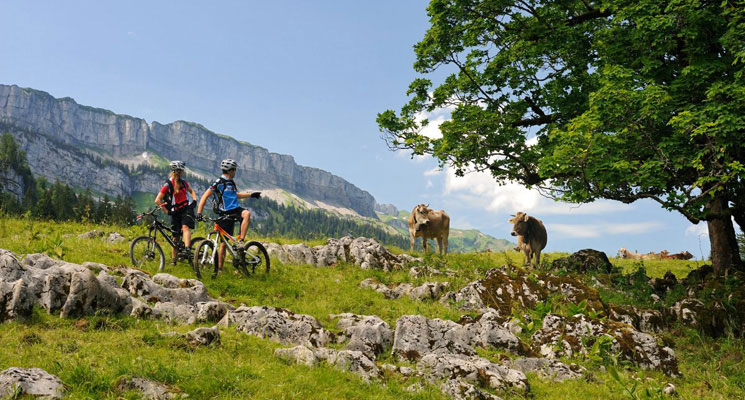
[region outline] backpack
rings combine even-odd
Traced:
[[[173,211],[182,207],[183,205],[188,204],[188,201],[177,204],[173,204],[174,185],[169,178],[166,182],[168,189],[164,195],[162,201],[167,204],[168,211]],[[186,190],[186,183],[184,179],[179,179],[180,183],[182,187],[182,190]]]
[[[212,208],[214,213],[218,215],[222,214],[225,212],[219,208],[223,204],[223,200],[222,195],[225,189],[226,189],[227,183],[231,182],[235,185],[234,181],[231,179],[226,179],[221,176],[213,184],[210,188],[212,192]],[[222,184],[222,191],[217,187]]]

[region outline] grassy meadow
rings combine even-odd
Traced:
[[[222,345],[192,348],[175,338],[161,336],[165,331],[187,332],[195,327],[112,315],[96,315],[77,320],[62,319],[37,310],[29,321],[0,324],[0,370],[14,366],[42,368],[59,377],[68,386],[68,398],[138,398],[135,393],[117,393],[113,386],[121,376],[141,376],[169,384],[189,394],[189,398],[242,399],[318,398],[427,399],[444,398],[438,386],[426,385],[423,392],[413,394],[403,390],[419,379],[391,375],[382,382],[367,384],[355,375],[322,365],[314,368],[291,364],[272,357],[279,344],[237,332],[232,328],[221,330]],[[328,315],[347,312],[378,316],[393,326],[399,317],[409,314],[421,314],[431,318],[458,320],[463,313],[438,301],[387,300],[379,293],[357,287],[361,280],[372,277],[384,283],[410,282],[416,284],[436,280],[449,281],[454,291],[481,277],[486,270],[506,264],[521,265],[523,256],[515,252],[451,254],[444,258],[427,254],[424,263],[440,269],[458,271],[457,277],[411,278],[406,270],[389,273],[362,270],[352,264],[321,268],[302,265],[284,265],[273,258],[271,272],[248,278],[234,274],[230,265],[215,279],[203,279],[210,295],[236,305],[271,305],[314,316],[328,329],[335,330],[335,323]],[[670,378],[658,372],[618,367],[621,383],[611,377],[605,364],[585,359],[563,360],[584,365],[588,371],[585,379],[556,383],[529,374],[532,399],[604,399],[663,398],[662,387],[670,381],[677,387],[679,398],[694,399],[704,398],[725,399],[745,397],[745,349],[742,340],[731,338],[711,339],[698,334],[695,330],[679,327],[661,335],[674,344],[682,378]],[[92,261],[114,266],[127,265],[129,240],[145,232],[144,227],[113,227],[74,223],[57,223],[5,217],[0,219],[0,247],[21,254],[46,252],[53,257],[76,263]],[[669,269],[680,278],[701,264],[691,261],[663,260],[638,262],[610,259],[627,274],[643,266],[650,277],[660,277]],[[610,288],[600,293],[609,302],[652,306],[642,294],[632,295]],[[128,241],[111,245],[100,239],[81,239],[76,236],[93,229],[124,234]],[[185,278],[195,278],[189,266],[183,262],[173,267],[167,263],[166,272]],[[479,349],[481,355],[495,361],[512,355],[498,351]],[[505,399],[521,399],[523,395],[506,392],[495,393]],[[544,256],[546,263],[568,254],[550,253]],[[403,364],[386,355],[378,363]],[[258,238],[262,240],[289,243],[285,238]],[[160,241],[168,261],[170,249],[165,241]],[[557,305],[554,313],[567,313],[564,305]],[[197,233],[203,236],[205,229],[201,226]]]

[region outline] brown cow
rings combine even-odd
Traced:
[[[437,241],[439,253],[441,255],[447,254],[450,218],[443,210],[435,211],[428,208],[428,205],[422,204],[415,206],[410,215],[408,221],[410,237],[410,251],[413,252],[414,248],[414,244],[417,237],[421,237],[425,254],[428,250],[427,239],[434,239]]]
[[[693,255],[687,251],[683,251],[685,252],[667,255],[666,255],[662,258],[666,259],[687,260],[693,258]]]
[[[528,215],[522,212],[518,212],[508,221],[513,224],[512,236],[517,236],[518,244],[518,248],[522,250],[525,255],[525,265],[531,265],[531,259],[535,258],[535,267],[540,266],[540,254],[547,244],[547,232],[541,221],[534,217]]]

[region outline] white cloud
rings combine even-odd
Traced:
[[[570,238],[594,238],[603,236],[629,234],[642,234],[651,232],[662,228],[663,224],[654,221],[647,222],[604,224],[552,224],[548,227],[549,231],[558,233]]]
[[[701,222],[698,224],[692,224],[687,227],[685,231],[685,236],[690,236],[697,237],[704,236],[708,237],[708,227],[705,222]]]
[[[449,107],[440,108],[430,112],[421,112],[416,114],[415,118],[416,122],[421,124],[424,119],[428,120],[428,124],[421,129],[420,134],[429,138],[434,139],[441,138],[442,134],[439,129],[439,126],[444,122],[450,119],[450,115],[455,108],[454,106],[447,106]]]
[[[530,190],[517,183],[510,183],[503,185],[497,184],[491,174],[484,172],[474,172],[468,173],[461,177],[456,176],[453,168],[445,167],[444,194],[457,197],[467,205],[472,208],[484,209],[495,214],[512,214],[517,211],[521,211],[529,213],[534,212],[542,214],[579,215],[601,214],[633,210],[633,206],[611,201],[598,201],[587,204],[574,204],[554,201],[543,196],[536,190]]]
[[[443,172],[441,168],[437,167],[436,167],[429,170],[427,170],[424,172],[424,176],[434,176],[439,175]]]
[[[426,184],[426,188],[428,189],[433,187],[433,183],[431,179],[428,179]]]

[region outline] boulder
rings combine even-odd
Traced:
[[[279,348],[274,351],[274,356],[282,359],[309,366],[313,366],[318,363],[318,359],[315,355],[312,350],[303,345],[299,345],[291,348]]]
[[[165,277],[169,274],[159,274],[161,282],[183,281],[189,283],[183,287],[172,288],[162,286],[149,278],[145,273],[135,270],[129,270],[122,283],[122,288],[128,290],[130,294],[140,297],[147,302],[151,303],[164,302],[172,302],[178,304],[185,304],[194,305],[200,302],[212,301],[213,299],[208,296],[206,289],[202,283],[196,280],[184,280],[174,277]]]
[[[106,240],[107,240],[107,242],[112,244],[124,242],[126,239],[124,236],[117,232],[114,232],[110,233]]]
[[[455,400],[502,400],[501,398],[482,390],[470,383],[466,382],[462,379],[449,379],[441,384],[441,389],[443,393],[451,397]]]
[[[337,337],[337,343],[348,342],[344,349],[361,352],[374,361],[378,355],[387,352],[391,346],[394,332],[390,329],[390,325],[376,316],[362,316],[349,313],[344,314],[332,315],[329,317],[333,319],[338,319],[337,327],[341,332]]]
[[[270,339],[286,345],[303,345],[310,348],[315,347],[322,347],[333,340],[333,334],[323,328],[321,324],[312,316],[301,314],[296,314],[286,309],[264,306],[257,306],[249,307],[243,306],[231,311],[228,311],[219,324],[225,326],[231,326],[235,325],[238,331],[264,338]]]
[[[428,354],[418,362],[417,368],[429,381],[460,379],[473,384],[483,384],[497,390],[511,389],[526,393],[530,390],[527,378],[523,372],[509,368],[503,365],[497,364],[478,356]]]
[[[623,360],[632,362],[644,369],[657,369],[670,376],[680,376],[674,351],[668,347],[660,346],[654,336],[638,331],[631,326],[626,324],[612,321],[592,319],[582,314],[566,318],[549,313],[544,319],[542,329],[533,334],[532,339],[534,350],[545,357],[553,359],[564,356],[585,355],[589,354],[590,349],[585,346],[591,346],[602,336],[608,337],[610,341],[608,351],[619,356]]]
[[[584,249],[578,251],[567,257],[561,258],[553,261],[552,268],[557,269],[584,274],[585,273],[603,273],[605,274],[613,272],[613,267],[605,253],[591,249]]]
[[[119,392],[131,391],[135,391],[140,393],[143,399],[160,400],[164,400],[184,398],[189,396],[176,390],[162,383],[138,377],[121,377],[115,386]]]
[[[464,324],[466,342],[474,347],[508,349],[511,353],[526,355],[532,353],[531,349],[520,340],[510,329],[507,325],[507,321],[498,314],[497,310],[489,310],[480,316],[472,323],[468,324]]]
[[[88,239],[97,238],[104,236],[104,232],[95,229],[88,232],[83,233],[79,235],[78,234],[78,238],[84,239]]]
[[[433,300],[441,297],[442,293],[449,287],[449,282],[428,282],[416,287],[408,283],[403,283],[390,287],[378,282],[371,278],[367,278],[360,283],[360,287],[372,289],[382,294],[389,299],[396,299],[402,297],[408,297],[417,300]]]
[[[467,342],[467,337],[462,330],[462,326],[452,321],[437,319],[429,319],[420,315],[404,315],[397,320],[392,351],[396,357],[411,361],[416,361],[429,354],[454,354],[471,356],[476,354],[474,350]]]
[[[197,345],[206,346],[212,344],[220,344],[220,334],[218,329],[216,326],[210,327],[212,328],[201,327],[186,333],[184,336],[188,341],[192,345]]]
[[[7,320],[12,320],[26,318],[32,315],[34,301],[33,296],[28,289],[26,283],[21,279],[11,283],[0,281],[0,322]]]
[[[62,398],[64,393],[64,388],[63,384],[59,378],[46,372],[42,369],[36,368],[21,368],[13,367],[0,372],[0,398],[16,398],[17,395],[27,395],[55,399]]]

